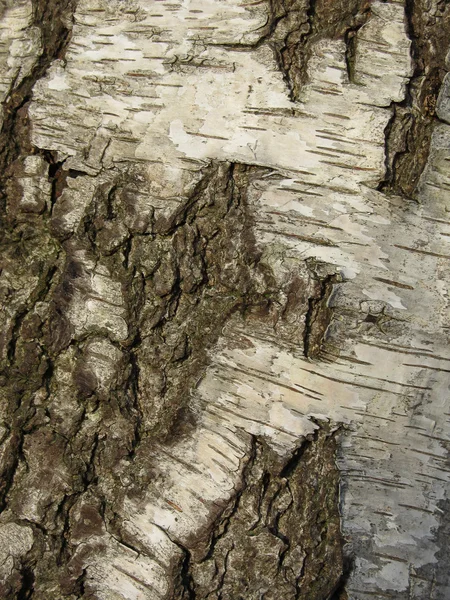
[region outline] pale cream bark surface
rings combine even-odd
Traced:
[[[157,260],[138,239],[154,235],[196,195],[209,170],[249,167],[245,195],[250,219],[238,232],[241,239],[250,227],[261,268],[252,281],[257,294],[265,295],[267,272],[278,295],[265,317],[231,313],[181,402],[193,417],[184,431],[167,439],[143,435],[130,456],[111,466],[111,478],[97,484],[106,498],[119,479],[123,488],[114,503],[114,522],[120,522],[120,539],[105,522],[70,538],[72,561],[83,574],[85,595],[71,597],[163,600],[172,596],[178,565],[187,551],[191,557],[192,599],[208,577],[196,578],[194,567],[206,534],[244,488],[255,441],[261,439],[282,464],[324,427],[339,432],[338,456],[341,528],[352,567],[344,587],[349,598],[445,599],[450,596],[441,531],[449,490],[449,376],[450,372],[448,286],[450,279],[450,96],[449,75],[442,86],[428,159],[415,200],[381,190],[387,167],[386,133],[395,104],[404,102],[414,69],[403,1],[372,2],[367,22],[357,30],[351,74],[344,39],[313,39],[299,96],[293,100],[267,38],[268,4],[193,0],[180,3],[133,1],[80,0],[75,11],[72,35],[66,51],[35,84],[28,110],[32,147],[50,152],[62,183],[56,194],[49,183],[47,158],[38,152],[23,159],[19,211],[50,213],[56,236],[79,271],[63,310],[70,337],[82,346],[66,344],[54,361],[53,404],[46,417],[66,434],[76,420],[80,431],[96,427],[103,414],[90,405],[81,416],[72,406],[72,377],[77,359],[92,376],[106,399],[131,335],[130,312],[122,281],[113,264],[93,253],[81,234],[96,198],[121,187],[134,209],[94,243],[136,262],[134,277],[168,294],[172,284],[163,244]],[[14,571],[13,560],[32,550],[34,527],[42,518],[42,493],[33,481],[33,449],[23,446],[28,469],[17,471],[31,487],[26,501],[4,509],[0,530],[3,577]],[[6,97],[12,81],[26,76],[38,48],[29,1],[5,8],[0,23],[2,51],[1,93]],[[154,395],[160,381],[151,373],[153,354],[143,350],[139,357],[140,384],[136,395],[144,432],[152,432],[165,417],[168,406]],[[2,276],[26,303],[40,282],[39,272],[32,278],[4,270]],[[293,598],[302,596],[262,589],[249,591],[248,598]],[[129,492],[129,470],[142,469],[140,496]],[[167,329],[164,341],[183,357],[185,341]],[[111,420],[108,443],[121,445],[122,422]],[[72,520],[89,502],[89,485],[71,509]],[[234,254],[229,256],[217,276],[232,279]],[[56,467],[57,489],[69,487],[67,470]],[[201,304],[187,312],[181,325],[197,318],[201,329]],[[16,317],[13,308],[2,317],[6,330]],[[152,320],[149,298],[137,309]],[[140,335],[144,343],[152,335],[143,323]],[[299,298],[297,310],[288,309],[294,293]],[[46,298],[33,310],[45,314]],[[85,555],[88,544],[103,550]],[[237,600],[225,587],[222,599]],[[215,195],[212,187],[201,192]]]

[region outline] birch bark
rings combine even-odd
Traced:
[[[256,2],[197,0],[1,0],[0,4],[1,196],[2,209],[0,471],[0,596],[19,600],[102,599],[330,600],[384,598],[414,600],[449,599],[449,323],[450,55],[450,5],[442,0],[263,0]]]

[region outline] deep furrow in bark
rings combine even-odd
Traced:
[[[33,25],[39,28],[41,32],[42,51],[29,75],[11,88],[7,98],[3,105],[3,120],[0,136],[0,207],[3,214],[7,200],[5,192],[5,185],[7,181],[13,174],[10,170],[11,165],[22,155],[32,153],[28,132],[29,124],[27,113],[27,105],[31,99],[33,88],[36,82],[43,77],[54,60],[63,58],[71,37],[71,29],[68,25],[76,8],[77,0],[33,0]]]
[[[422,0],[406,0],[405,11],[408,35],[412,43],[411,53],[414,66],[414,73],[407,86],[405,98],[401,103],[391,103],[392,116],[385,131],[386,143],[386,171],[384,180],[379,185],[379,190],[388,193],[401,194],[410,199],[416,199],[417,187],[428,158],[432,132],[438,120],[436,113],[436,102],[446,70],[447,41],[450,35],[450,7],[448,3],[438,0],[434,0],[430,5]]]
[[[337,589],[343,573],[342,539],[340,533],[338,474],[334,461],[336,445],[336,431],[332,432],[326,424],[321,423],[314,436],[297,449],[291,458],[281,462],[262,440],[256,438],[256,452],[254,462],[248,464],[243,488],[232,512],[226,516],[225,521],[219,521],[213,534],[213,542],[204,556],[190,562],[197,599],[244,598],[251,600],[263,597],[269,600],[279,598],[309,600],[323,600]],[[326,553],[329,558],[319,561],[316,554]],[[266,475],[271,477],[267,483]]]

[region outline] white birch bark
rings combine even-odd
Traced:
[[[34,85],[29,112],[32,147],[51,153],[61,189],[55,194],[47,178],[48,160],[39,152],[23,159],[21,213],[49,213],[65,252],[80,268],[64,310],[73,345],[66,345],[54,362],[53,403],[45,426],[70,429],[76,420],[85,433],[107,414],[90,405],[80,418],[70,380],[77,358],[75,341],[105,403],[117,370],[123,362],[131,332],[124,286],[112,264],[93,255],[81,233],[96,197],[119,187],[132,196],[133,210],[96,243],[122,252],[124,261],[144,261],[138,236],[157,235],[159,224],[169,222],[193,196],[210,166],[251,165],[246,198],[260,267],[271,274],[278,295],[267,316],[231,314],[184,401],[194,419],[184,433],[166,440],[147,435],[97,483],[105,499],[120,479],[123,490],[115,497],[114,522],[120,521],[120,538],[106,520],[77,536],[74,525],[92,501],[88,485],[71,509],[71,564],[83,574],[86,597],[104,599],[162,599],[171,597],[180,559],[189,556],[195,598],[195,564],[202,556],[206,535],[242,489],[255,440],[263,440],[282,464],[325,426],[339,433],[340,510],[344,552],[355,559],[345,587],[348,599],[383,598],[418,599],[450,597],[441,531],[449,488],[449,426],[448,385],[450,371],[448,289],[450,257],[448,203],[450,180],[450,92],[448,74],[440,93],[428,160],[415,200],[379,190],[386,175],[386,132],[396,104],[404,102],[414,70],[403,1],[372,2],[368,20],[355,34],[355,55],[350,80],[344,39],[312,40],[305,84],[293,101],[267,37],[268,4],[196,0],[180,3],[133,1],[80,0],[75,12],[72,36],[65,52]],[[12,81],[25,77],[40,49],[30,17],[30,1],[6,8],[1,20],[2,54],[1,92],[5,99]],[[43,493],[38,487],[16,508],[6,507],[1,516],[5,579],[14,571],[11,557],[26,556],[43,513]],[[168,408],[152,398],[157,382],[141,354],[138,399],[144,431],[153,431]],[[2,274],[28,302],[40,280],[5,270]],[[33,446],[23,446],[27,465],[15,475],[33,489]],[[108,443],[121,445],[126,421],[110,419]],[[300,598],[263,587],[249,591],[248,598]],[[56,466],[50,488],[69,489],[68,469]],[[293,281],[301,282],[297,310],[287,311]],[[164,288],[171,268],[163,266],[149,281]],[[128,489],[131,470],[143,480],[139,498]],[[252,284],[264,296],[265,285],[261,269]],[[219,265],[225,279],[234,269],[230,262]],[[16,317],[13,310],[4,317],[6,330]],[[46,312],[46,298],[33,310]],[[86,545],[103,549],[86,555]],[[134,278],[148,276],[136,266]],[[138,310],[150,311],[149,299]]]

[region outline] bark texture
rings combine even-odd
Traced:
[[[449,505],[449,320],[450,58],[450,4],[441,0],[264,0],[257,2],[114,0],[0,0],[0,200],[1,207],[0,324],[0,598],[22,600],[190,600],[363,600],[373,598],[444,600],[450,598]]]

